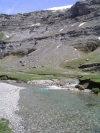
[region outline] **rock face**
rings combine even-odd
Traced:
[[[63,62],[67,60],[71,60],[75,58],[79,58],[83,53],[85,51],[86,53],[86,51],[90,52],[96,50],[100,45],[100,0],[88,0],[84,1],[80,1],[78,2],[69,9],[66,9],[62,11],[58,10],[57,11],[47,10],[40,11],[28,13],[12,15],[1,14],[0,17],[0,31],[3,35],[1,40],[0,41],[0,58],[4,58],[6,56],[13,55],[20,56],[12,65],[19,67],[20,67],[20,60],[27,66],[30,64],[31,67],[34,67],[36,65],[55,65],[53,66],[59,65]]]
[[[96,82],[89,79],[82,80],[80,79],[79,85],[83,87],[84,89],[88,89],[99,88],[100,90],[100,82]]]
[[[69,12],[70,16],[68,16],[74,18],[78,16],[87,15],[96,11],[97,11],[97,8],[99,11],[100,1],[98,0],[93,0],[95,1],[91,0],[86,0],[88,1],[84,1],[78,2],[73,6]]]

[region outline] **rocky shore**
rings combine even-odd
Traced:
[[[6,81],[6,83],[11,83],[9,84],[14,83],[22,83],[22,82],[27,84],[29,85],[33,85],[46,86],[49,90],[50,88],[55,90],[62,89],[69,90],[75,92],[84,92],[88,93],[89,92],[93,92],[97,94],[99,93],[100,89],[100,82],[96,82],[91,80],[92,79],[86,79],[82,80],[81,78],[67,78],[57,79],[47,80],[49,79],[45,80],[32,80],[25,82],[23,81],[10,78],[6,78],[8,79],[3,78],[4,81]],[[95,92],[95,90],[92,89],[96,89],[96,91],[99,91],[97,92]]]
[[[100,93],[100,82],[94,81],[90,79],[82,79],[84,80],[80,79],[79,80],[79,85],[76,85],[77,88],[81,90],[84,90],[89,88],[93,93],[94,91],[94,93],[99,95]]]
[[[56,90],[61,90],[62,89],[71,91],[76,92],[87,92],[87,93],[92,91],[88,89],[83,89],[82,91],[81,89],[74,87],[77,86],[79,84],[79,80],[74,78],[75,79],[67,78],[69,79],[64,79],[60,80],[56,79],[52,80],[36,80],[28,81],[27,84],[36,85],[48,86],[47,87],[47,89]]]

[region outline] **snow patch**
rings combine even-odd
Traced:
[[[33,24],[30,26],[40,26],[42,24],[39,23],[35,23],[37,24]]]
[[[100,37],[98,37],[98,40],[100,40]]]
[[[77,51],[77,49],[73,49],[76,51]]]
[[[9,38],[11,36],[7,35],[6,34],[6,38]]]
[[[61,47],[61,44],[57,46],[57,49]]]
[[[61,30],[59,32],[63,31],[63,29],[59,29]]]
[[[57,11],[58,10],[62,11],[66,9],[68,9],[72,7],[72,5],[68,5],[66,6],[56,7],[45,9],[48,10]]]
[[[80,24],[79,27],[83,26],[86,22],[84,22]]]

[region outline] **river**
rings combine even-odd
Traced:
[[[15,133],[100,133],[100,97],[96,95],[89,93],[84,93],[72,92],[67,90],[63,90],[55,88],[53,89],[49,87],[30,85],[29,85],[22,83],[13,83],[12,85],[7,83],[0,83],[0,117],[4,117],[10,120],[10,125]]]

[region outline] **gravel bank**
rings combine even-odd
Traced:
[[[24,89],[23,87],[19,87],[6,83],[0,83],[0,118],[5,118],[9,120],[10,121],[10,125],[14,132],[17,133],[22,133],[23,131],[23,127],[20,125],[21,119],[16,112],[19,111],[18,103],[19,97],[20,99],[19,94],[20,90]]]

